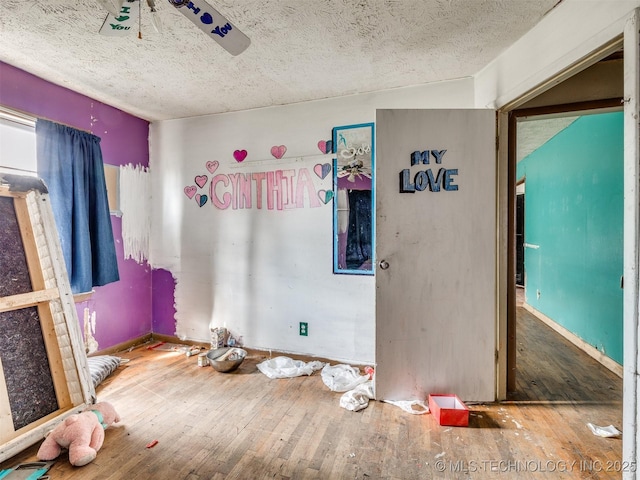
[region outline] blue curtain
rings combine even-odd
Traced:
[[[119,276],[107,196],[102,155],[99,137],[86,132],[45,120],[38,119],[36,125],[37,165],[39,175],[47,185],[72,291],[78,293],[90,291],[93,286],[100,286],[119,280]]]

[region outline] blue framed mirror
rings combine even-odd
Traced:
[[[374,169],[374,123],[362,124],[334,127],[332,134],[332,141],[334,157],[333,164],[334,209],[333,220],[334,242],[334,274],[345,274],[373,275],[375,244],[374,226],[375,220]]]

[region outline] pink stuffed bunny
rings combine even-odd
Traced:
[[[120,418],[111,404],[107,402],[100,402],[91,406],[82,413],[69,416],[54,428],[45,439],[38,451],[37,456],[39,460],[44,461],[53,460],[59,456],[63,447],[69,450],[69,462],[75,466],[83,466],[94,460],[103,443],[105,435],[104,430],[113,423],[119,422]]]

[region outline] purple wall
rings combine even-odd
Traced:
[[[175,318],[175,295],[176,281],[170,271],[162,269],[154,269],[152,273],[152,295],[153,299],[152,316],[153,321],[152,328],[153,333],[174,336],[176,331]]]
[[[51,83],[4,63],[0,62],[0,104],[32,115],[89,131],[100,137],[104,162],[111,165],[140,164],[146,167],[149,162],[149,149],[148,145],[149,123],[117,109],[65,88]],[[95,337],[101,350],[142,336],[152,332],[152,278],[151,269],[147,264],[141,265],[132,260],[124,260],[122,237],[122,223],[119,217],[111,216],[121,281],[101,287],[96,287],[93,296],[87,301],[77,304],[77,308],[81,329],[83,325],[84,308],[88,308],[90,313],[96,311],[96,328]],[[168,312],[172,317],[174,312]]]

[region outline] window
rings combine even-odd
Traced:
[[[37,166],[36,151],[35,120],[21,114],[0,107],[0,172],[24,175],[36,175]]]

